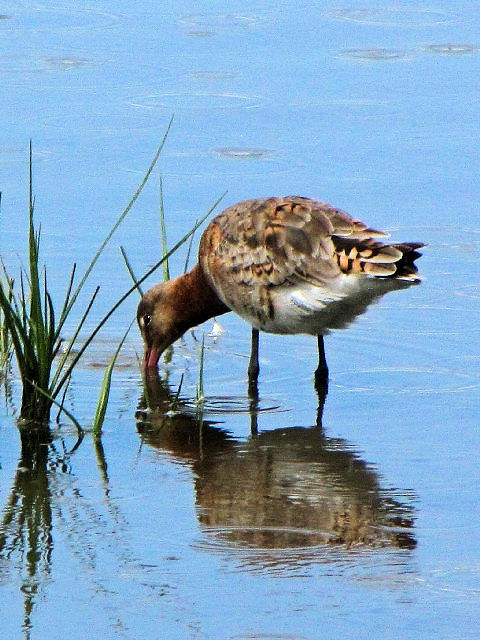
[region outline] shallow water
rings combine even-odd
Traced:
[[[262,336],[259,398],[248,398],[245,380],[251,334],[239,318],[222,316],[220,335],[209,322],[175,346],[172,360],[150,384],[148,410],[137,365],[140,338],[132,332],[117,366],[101,448],[88,435],[79,443],[74,428],[63,422],[36,448],[15,426],[20,386],[10,377],[0,423],[0,617],[4,638],[114,638],[303,639],[330,638],[477,638],[480,609],[479,492],[480,345],[478,187],[479,24],[476,7],[467,1],[434,4],[374,2],[323,3],[317,7],[264,1],[221,4],[142,0],[131,6],[101,2],[34,3],[8,0],[0,4],[2,132],[0,142],[2,208],[0,253],[9,266],[25,252],[28,139],[33,138],[37,217],[42,220],[43,250],[54,292],[60,295],[73,260],[85,265],[137,186],[174,112],[176,118],[161,160],[169,240],[179,239],[227,188],[224,206],[245,198],[296,193],[330,201],[399,239],[428,242],[419,266],[426,279],[421,285],[387,295],[348,329],[325,338],[331,379],[326,398],[314,390],[315,341],[307,337]],[[158,186],[153,178],[93,275],[91,286],[102,285],[97,316],[130,285],[117,246],[123,244],[138,274],[156,261],[159,253]],[[132,298],[116,316],[78,369],[68,397],[69,407],[85,426],[92,420],[103,371],[138,302]],[[195,400],[201,333],[205,332],[205,403],[201,417]],[[172,258],[172,273],[182,272],[185,250]]]

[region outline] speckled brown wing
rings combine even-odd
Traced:
[[[214,219],[204,233],[200,247],[200,262],[222,299],[239,313],[241,306],[250,314],[268,313],[268,303],[263,293],[264,289],[279,286],[293,279],[297,271],[305,270],[305,263],[308,256],[315,260],[322,243],[322,239],[326,240],[326,223],[316,231],[306,229],[313,224],[304,208],[280,198],[273,198],[241,202],[227,209]]]
[[[332,302],[355,297],[355,291],[371,289],[370,300],[384,293],[381,282],[393,284],[399,280],[418,281],[414,259],[420,255],[415,251],[421,245],[417,243],[398,245],[383,244],[376,239],[389,235],[371,228],[340,210],[318,201],[300,197],[287,197],[245,201],[228,208],[212,221],[202,236],[199,253],[199,261],[209,283],[223,302],[257,328],[278,333],[318,333],[322,330],[319,313],[328,320],[326,309]],[[353,304],[351,314],[344,313],[344,317],[357,315]]]
[[[351,250],[355,243],[364,243],[361,247],[368,248],[365,243],[376,237],[387,237],[384,233],[369,228],[362,222],[341,211],[321,202],[299,197],[287,197],[245,201],[228,208],[213,220],[203,236],[200,251],[201,263],[217,282],[218,277],[240,284],[272,286],[300,278],[323,283],[348,267],[337,255],[339,251]]]

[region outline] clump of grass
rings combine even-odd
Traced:
[[[90,273],[115,231],[131,209],[144,187],[157,161],[169,131],[170,123],[160,146],[139,187],[99,248],[79,282],[75,287],[76,263],[72,267],[60,313],[56,313],[48,285],[47,270],[40,265],[40,227],[36,227],[34,221],[35,204],[33,194],[32,163],[32,147],[30,144],[29,170],[28,270],[21,269],[18,290],[14,290],[13,281],[3,266],[3,277],[0,282],[0,307],[2,315],[2,355],[8,354],[10,345],[15,355],[22,384],[22,397],[20,418],[39,423],[48,422],[52,404],[60,404],[57,400],[68,385],[72,371],[83,353],[105,321],[105,317],[77,350],[78,338],[100,289],[96,287],[76,327],[72,337],[62,349],[61,333],[83,288]]]
[[[73,417],[63,406],[63,399],[74,369],[87,348],[110,317],[135,289],[141,291],[140,285],[186,241],[211,213],[223,196],[213,206],[197,224],[140,279],[134,278],[134,285],[122,295],[80,345],[79,336],[100,289],[96,287],[69,341],[62,343],[61,333],[95,264],[113,235],[136,201],[147,181],[158,159],[171,126],[171,121],[161,144],[136,192],[113,226],[90,263],[79,283],[75,287],[76,265],[72,267],[60,313],[56,313],[49,290],[46,267],[40,267],[40,228],[35,228],[32,170],[32,150],[30,145],[29,224],[28,234],[29,264],[28,272],[21,270],[18,291],[13,288],[13,281],[4,269],[4,277],[0,281],[0,306],[5,339],[10,344],[15,355],[22,384],[22,399],[20,417],[26,423],[48,424],[52,404],[56,405],[79,426]],[[101,432],[111,380],[111,371],[107,370],[95,420],[97,432]]]

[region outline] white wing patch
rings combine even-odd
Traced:
[[[330,314],[328,309],[332,304],[343,300],[358,288],[356,277],[340,276],[334,280],[335,286],[331,280],[328,287],[313,286],[308,283],[302,283],[292,286],[284,286],[272,291],[271,295],[274,311],[273,319],[262,329],[269,332],[286,334],[299,333],[307,333],[315,335],[324,332],[328,327],[324,324]]]
[[[260,328],[268,332],[283,334],[304,333],[313,335],[326,334],[332,329],[339,329],[347,327],[356,317],[364,313],[369,305],[389,291],[404,288],[405,283],[394,279],[382,279],[351,275],[341,275],[326,287],[319,287],[304,283],[288,287],[280,287],[272,291],[272,301],[274,309],[273,318]]]

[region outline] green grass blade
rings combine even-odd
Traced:
[[[27,316],[28,318],[27,309],[27,297],[25,293],[23,270],[20,273],[20,289],[19,304],[17,304],[17,300],[14,298],[17,310],[21,307],[22,314],[21,315],[23,325],[27,330],[28,324]]]
[[[38,244],[35,232],[33,220],[33,205],[31,201],[30,205],[29,222],[29,256],[30,278],[30,309],[29,320],[31,335],[35,345],[42,342],[44,326],[43,323],[43,314],[41,301],[40,280],[38,265],[39,256],[38,251]],[[32,186],[29,187],[31,192]]]
[[[77,265],[74,262],[70,276],[70,277],[65,295],[63,304],[58,323],[56,329],[54,338],[54,342],[58,341],[66,319],[68,315],[67,310],[70,300],[70,298],[73,287]]]
[[[30,367],[35,366],[36,358],[21,318],[17,313],[14,307],[6,295],[2,285],[0,283],[0,303],[4,316],[4,321],[11,340],[13,345],[21,377],[24,378]]]
[[[171,411],[176,411],[179,401],[179,399],[184,378],[184,374],[182,372],[179,383],[175,397],[172,402],[171,407]]]
[[[47,337],[48,335],[48,352],[50,356],[50,359],[53,359],[53,355],[56,347],[55,338],[56,331],[55,330],[55,314],[53,302],[51,296],[47,290],[45,293],[46,304],[45,302],[46,316],[46,326],[48,326]]]
[[[48,387],[52,357],[49,347],[51,336],[48,335],[48,311],[45,298],[46,288],[46,273],[45,277],[45,287],[41,286],[41,272],[39,268],[39,252],[41,229],[35,230],[34,221],[33,175],[32,146],[30,141],[29,156],[29,225],[28,234],[29,256],[29,274],[30,294],[28,320],[28,340],[31,350],[35,353],[35,357],[30,364],[35,366],[29,371],[40,387]],[[27,315],[25,293],[22,286],[22,314],[25,321]],[[45,303],[42,305],[42,298]]]
[[[98,400],[96,412],[93,423],[93,433],[98,439],[101,435],[102,428],[104,421],[110,393],[113,369],[121,349],[134,322],[133,320],[129,326],[111,359],[105,373]]]
[[[184,268],[184,273],[186,273],[188,269],[191,252],[192,246],[193,245],[194,233],[192,233],[189,242],[187,252]],[[195,224],[197,224],[197,220],[196,219]]]
[[[124,247],[120,245],[120,250],[127,269],[131,278],[135,284],[138,291],[141,297],[142,296],[143,298],[143,292],[142,288],[138,285],[138,281],[135,275],[125,251]]]
[[[162,256],[164,256],[168,251],[166,228],[165,219],[164,205],[163,194],[163,185],[161,175],[159,181],[160,210],[160,224],[161,228],[162,250]],[[163,262],[163,267],[164,281],[168,281],[170,279],[170,275],[168,259]]]
[[[0,364],[3,368],[10,360],[11,354],[11,344],[10,337],[2,305],[0,307]],[[1,258],[0,259],[0,268],[2,269],[2,273],[0,276],[0,286],[5,293],[5,297],[11,305],[14,300],[13,291],[14,281],[8,275],[6,271],[5,266]]]
[[[199,363],[199,379],[197,387],[197,403],[203,403],[205,398],[204,393],[204,374],[203,376],[204,368],[204,362],[205,340],[205,335],[203,332],[202,337],[202,341],[200,350]]]
[[[44,276],[43,306],[44,312],[43,324],[44,326],[44,343],[43,348],[45,359],[44,365],[45,369],[45,379],[44,381],[45,387],[48,387],[50,372],[52,364],[55,345],[55,314],[53,302],[50,294],[48,290],[47,277],[46,271],[45,269]]]
[[[57,424],[58,424],[60,420],[60,416],[63,410],[64,405],[68,391],[71,382],[71,378],[70,377],[65,385],[60,403],[58,403],[59,407],[59,410],[57,414],[56,420]]]

